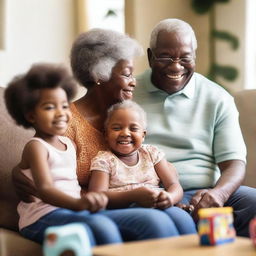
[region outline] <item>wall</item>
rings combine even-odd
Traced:
[[[5,86],[8,81],[15,75],[28,69],[32,63],[42,61],[44,62],[69,63],[69,53],[72,42],[76,34],[75,13],[74,0],[0,0],[1,1],[6,3],[1,5],[4,10],[5,15],[4,20],[4,48],[0,50],[0,86]]]

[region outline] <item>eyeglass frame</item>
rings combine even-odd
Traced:
[[[175,59],[171,57],[156,57],[156,56],[152,50],[151,49],[152,56],[154,60],[164,64],[170,63],[171,61],[171,65],[173,63],[178,63],[182,65],[188,65],[195,61],[195,56],[187,57],[177,58]],[[185,59],[190,60],[187,62],[181,62]]]

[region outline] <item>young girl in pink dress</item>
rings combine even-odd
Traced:
[[[183,191],[178,179],[177,173],[173,165],[167,162],[162,151],[152,145],[143,145],[144,138],[146,134],[146,115],[142,108],[134,102],[127,100],[110,107],[105,124],[105,136],[109,147],[109,151],[100,151],[92,161],[90,168],[92,172],[90,181],[89,190],[98,192],[105,191],[109,199],[109,205],[114,208],[120,208],[130,206],[134,207],[138,206],[156,208],[165,211],[171,219],[176,227],[179,234],[187,234],[196,233],[194,221],[190,215],[179,207],[174,206],[182,199]],[[115,195],[122,192],[122,197]]]

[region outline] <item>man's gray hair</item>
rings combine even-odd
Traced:
[[[82,86],[89,87],[91,83],[96,82],[100,79],[104,81],[108,81],[111,77],[112,69],[120,60],[129,60],[134,58],[143,54],[143,50],[140,44],[134,39],[122,33],[116,31],[105,29],[95,28],[97,29],[92,29],[87,32],[80,34],[73,44],[71,51],[71,65],[73,73],[76,78]]]
[[[131,100],[124,100],[124,101],[117,103],[113,105],[108,109],[107,113],[107,117],[105,123],[105,128],[106,128],[112,115],[113,115],[113,112],[120,109],[131,109],[137,112],[140,116],[140,118],[143,129],[146,129],[147,123],[146,113],[145,112],[142,107],[135,102]]]
[[[166,19],[161,21],[153,28],[150,39],[150,47],[151,49],[155,49],[156,48],[157,38],[160,31],[175,32],[176,32],[189,35],[191,36],[192,44],[192,48],[194,52],[197,48],[197,40],[194,31],[190,25],[186,22],[179,19]]]

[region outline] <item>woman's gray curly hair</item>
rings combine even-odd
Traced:
[[[150,47],[151,49],[155,49],[157,41],[157,38],[160,31],[175,32],[186,34],[191,36],[192,44],[192,48],[194,52],[197,48],[197,40],[194,31],[190,25],[186,22],[179,19],[165,19],[161,21],[153,28],[150,39]]]
[[[113,30],[101,29],[97,28],[84,33],[80,34],[73,44],[71,51],[71,65],[73,73],[75,77],[79,82],[83,86],[87,88],[92,86],[96,82],[100,79],[100,80],[104,81],[108,81],[111,76],[112,68],[121,60],[129,60],[134,58],[143,54],[143,50],[137,41],[129,37],[129,36]]]
[[[146,113],[142,107],[135,102],[131,100],[124,100],[124,101],[117,103],[113,105],[108,109],[107,113],[107,117],[104,124],[105,129],[107,129],[107,126],[114,112],[115,111],[121,109],[131,109],[138,113],[140,116],[140,118],[143,129],[146,129],[147,125],[147,120]]]

